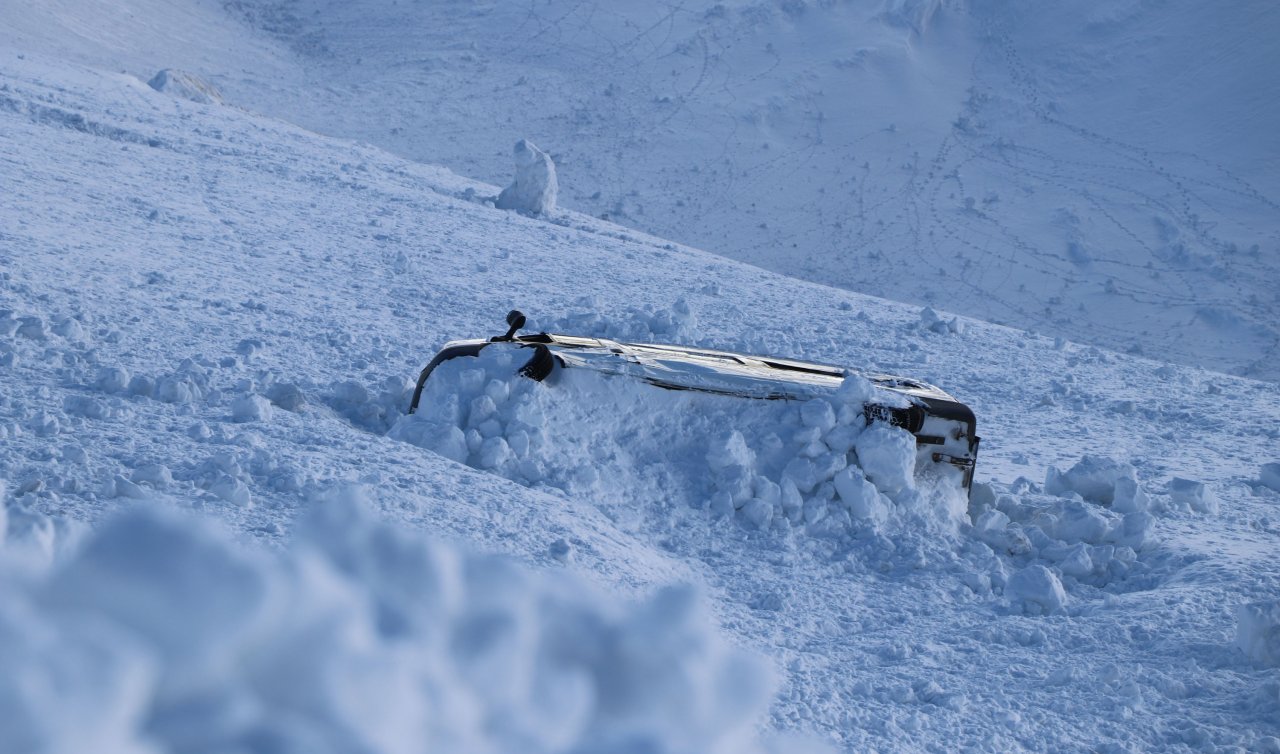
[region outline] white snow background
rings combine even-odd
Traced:
[[[1276,12],[1266,4],[1089,4],[1037,14],[1006,3],[446,4],[57,0],[0,7],[0,752],[305,751],[640,752],[1054,750],[1280,750],[1280,392],[1277,377]],[[906,474],[910,438],[856,420],[860,386],[832,401],[752,403],[570,374],[557,386],[520,380],[495,358],[443,368],[420,414],[405,416],[412,379],[446,339],[496,335],[513,305],[530,313],[530,328],[777,354],[916,376],[940,385],[974,408],[984,442],[970,500],[939,477]],[[558,208],[527,215],[493,206],[513,172],[511,145],[525,136],[558,161]]]

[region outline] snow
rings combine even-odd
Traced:
[[[1094,0],[1036,13],[1015,2],[691,2],[672,7],[637,1],[553,0],[535,5],[243,0],[230,4],[134,0],[127,6],[71,0],[14,0],[1,9],[0,45],[149,80],[161,66],[188,72],[215,84],[234,105],[503,186],[511,177],[510,143],[525,135],[558,158],[562,205],[793,276],[936,309],[948,321],[958,314],[1168,361],[1273,380],[1280,374],[1276,321],[1279,83],[1273,37],[1280,28],[1280,9],[1269,3],[1210,4],[1181,0],[1155,5]]]
[[[523,138],[515,144],[514,151],[516,173],[513,182],[498,195],[495,206],[500,209],[517,210],[534,214],[548,213],[555,211],[558,189],[555,166],[550,156]]]
[[[921,470],[923,489],[916,485],[917,451],[912,434],[879,422],[866,427],[862,402],[882,393],[861,377],[833,394],[840,407],[821,397],[802,402],[756,400],[664,389],[638,381],[586,370],[567,369],[554,372],[542,383],[520,377],[519,370],[531,357],[531,348],[494,343],[475,356],[453,358],[436,366],[425,386],[417,413],[400,418],[387,434],[480,469],[495,472],[522,484],[585,496],[630,518],[658,488],[666,504],[678,510],[708,508],[714,518],[731,518],[749,530],[800,531],[823,537],[855,536],[866,518],[882,524],[890,515],[921,517],[917,524],[953,531],[965,509],[959,477],[933,465]],[[859,465],[854,478],[848,470],[851,458]],[[895,397],[885,393],[880,402],[889,404]],[[663,469],[660,479],[652,478],[655,467]],[[601,415],[603,405],[610,407],[607,421]]]
[[[1214,492],[1202,482],[1174,476],[1169,482],[1169,490],[1171,499],[1174,504],[1184,506],[1196,511],[1215,514],[1219,512],[1219,506]]]
[[[1136,470],[1131,464],[1106,457],[1086,456],[1064,473],[1051,466],[1047,471],[1045,490],[1048,494],[1059,495],[1073,492],[1088,500],[1112,507],[1119,511],[1144,510],[1147,506],[1147,496],[1141,489],[1136,476]]]
[[[1015,573],[1009,578],[1006,592],[1012,600],[1020,601],[1023,608],[1035,614],[1061,612],[1066,607],[1067,597],[1061,583],[1056,575],[1044,565],[1033,564]]]
[[[0,745],[4,751],[96,751],[106,753],[176,750],[418,751],[424,741],[456,751],[608,751],[735,752],[756,750],[754,726],[775,682],[764,661],[726,644],[705,614],[705,600],[689,587],[669,587],[636,604],[622,604],[565,573],[536,572],[500,557],[472,555],[381,521],[358,502],[358,490],[321,501],[283,552],[239,545],[210,520],[147,506],[129,510],[106,521],[74,555],[48,573],[7,591],[0,603]]]
[[[1176,3],[1029,12],[1001,4],[802,5],[645,8],[471,6],[453,25],[404,23],[459,12],[451,5],[234,3],[59,2],[0,5],[0,176],[0,476],[5,534],[0,556],[0,749],[92,750],[403,750],[429,744],[449,750],[802,750],[792,734],[838,750],[1266,750],[1274,747],[1279,693],[1267,648],[1278,598],[1276,490],[1268,484],[1280,413],[1277,385],[1214,370],[1270,375],[1275,317],[1270,106],[1269,11]],[[657,389],[591,373],[538,384],[513,376],[519,361],[442,367],[423,412],[405,416],[413,378],[446,340],[497,335],[513,306],[529,313],[529,328],[772,354],[916,377],[940,385],[974,408],[983,445],[970,498],[943,469],[914,469],[903,434],[860,421],[874,387],[856,376],[822,402],[753,401]],[[562,206],[536,217],[493,207],[498,189],[435,164],[505,183],[520,132],[557,154]],[[161,67],[189,71],[219,86],[229,106],[195,103],[144,84]],[[778,263],[798,280],[680,245],[689,239]],[[1127,92],[1169,118],[1162,125],[1118,106]],[[1198,60],[1185,32],[1194,26],[1222,58]],[[955,64],[977,32],[986,40],[976,66]],[[490,34],[521,42],[522,52],[498,54]],[[706,61],[702,84],[677,63]],[[341,502],[355,486],[373,512]],[[893,294],[905,304],[851,292],[850,287]],[[925,304],[947,328],[922,327]],[[801,140],[803,114],[823,136]]]
[[[243,395],[236,398],[231,405],[233,421],[240,422],[269,421],[272,415],[272,403],[261,395]]]
[[[1280,602],[1259,602],[1239,606],[1237,610],[1237,620],[1236,645],[1252,661],[1260,664],[1273,666],[1280,665]]]
[[[160,92],[165,92],[184,99],[203,104],[225,104],[222,95],[213,85],[196,75],[185,71],[166,69],[158,72],[147,82],[150,87]]]
[[[1262,485],[1276,492],[1280,492],[1280,462],[1265,463],[1261,466],[1259,479]]]

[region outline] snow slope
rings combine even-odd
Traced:
[[[408,3],[265,0],[101,3],[17,1],[0,10],[0,45],[37,50],[146,79],[162,67],[190,68],[234,95],[236,103],[331,135],[353,138],[504,186],[512,173],[510,144],[529,136],[561,164],[562,204],[787,274],[883,297],[939,307],[1068,339],[1271,380],[1280,375],[1277,321],[1280,82],[1273,38],[1280,30],[1280,11],[1271,3],[1089,2],[1044,9],[1011,2],[684,2]]]
[[[535,219],[490,207],[496,187],[227,106],[196,104],[150,88],[134,77],[7,51],[0,60],[0,175],[0,477],[7,489],[6,579],[20,586],[0,597],[16,652],[0,656],[12,676],[48,679],[0,693],[0,720],[45,720],[44,731],[79,733],[40,683],[62,683],[130,744],[179,748],[182,734],[203,737],[264,729],[286,737],[237,739],[254,751],[332,725],[359,737],[371,711],[344,697],[305,707],[312,724],[286,725],[308,677],[285,672],[273,695],[260,691],[254,662],[224,659],[257,645],[184,630],[153,609],[102,611],[91,587],[69,587],[105,550],[139,566],[106,586],[163,596],[173,581],[156,557],[200,572],[201,557],[239,562],[222,544],[154,550],[145,537],[205,543],[204,524],[100,523],[140,499],[218,519],[249,547],[284,550],[277,561],[247,570],[270,581],[312,562],[296,521],[334,489],[357,484],[416,552],[424,535],[515,557],[535,593],[556,591],[561,569],[642,605],[659,586],[686,581],[707,594],[714,623],[690,617],[691,648],[676,661],[642,628],[635,661],[688,668],[690,704],[716,705],[720,638],[767,659],[779,676],[778,692],[762,718],[750,694],[700,722],[659,710],[647,740],[656,751],[705,750],[696,741],[734,741],[744,725],[817,736],[839,750],[1276,748],[1280,690],[1269,662],[1267,614],[1279,598],[1277,492],[1259,481],[1280,427],[1276,385],[1138,358],[967,319],[945,329],[921,310],[768,273],[573,212]],[[539,462],[594,468],[595,480],[491,474],[393,437],[413,376],[445,339],[494,333],[513,303],[531,313],[536,327],[766,352],[914,375],[941,385],[975,408],[983,441],[976,494],[958,518],[889,494],[882,517],[859,517],[833,475],[803,491],[802,507],[842,525],[760,528],[750,509],[727,511],[695,470],[766,448],[753,426],[810,427],[798,405],[763,419],[662,394],[626,396],[622,414],[603,405],[609,383],[577,386],[603,404],[596,413],[543,393]],[[414,597],[380,592],[403,575],[395,564],[380,578],[326,555],[319,572],[356,568],[338,578],[338,615],[357,633],[315,632],[310,646],[358,666],[406,650],[371,628],[370,599],[411,612]],[[233,703],[206,729],[175,716],[167,650],[212,662],[200,683]],[[103,677],[58,670],[101,643],[81,643],[75,625],[87,615],[110,624],[134,650],[101,653]],[[706,451],[665,459],[634,407],[647,402],[659,431],[676,404],[689,410],[682,441]],[[567,722],[528,750],[571,751],[568,731],[599,730]],[[538,631],[542,614],[499,601],[520,630]],[[407,677],[454,690],[427,657]],[[582,597],[585,615],[632,615],[609,600]],[[304,616],[259,635],[274,642],[311,629]],[[486,745],[509,748],[508,729],[470,729]],[[331,535],[350,546],[379,523],[358,523]],[[399,751],[405,738],[369,739],[367,750]],[[299,601],[334,593],[300,584],[287,588]],[[645,674],[629,688],[648,695],[665,681]],[[423,722],[408,708],[381,711],[408,726]],[[724,437],[720,422],[741,422],[743,444]],[[658,624],[683,612],[659,608]],[[405,675],[367,675],[376,685]]]

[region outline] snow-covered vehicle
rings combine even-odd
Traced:
[[[530,351],[518,374],[541,383],[561,369],[583,369],[639,381],[669,390],[688,390],[762,400],[804,400],[833,395],[851,374],[865,377],[885,400],[872,400],[863,406],[867,422],[881,421],[906,429],[916,437],[917,464],[946,463],[960,469],[966,491],[972,484],[980,438],[976,435],[976,418],[971,409],[937,387],[919,380],[770,356],[761,356],[674,345],[618,342],[600,338],[544,333],[517,334],[526,321],[524,315],[514,310],[506,317],[510,328],[504,335],[483,339],[449,341],[419,374],[408,413],[416,412],[427,380],[439,365],[452,359],[478,356],[483,349],[512,348]]]

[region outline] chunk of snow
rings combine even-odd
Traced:
[[[1146,511],[1150,506],[1149,496],[1143,490],[1135,478],[1126,476],[1116,480],[1114,490],[1114,496],[1111,506],[1112,510],[1121,513],[1132,513]]]
[[[305,397],[302,391],[296,384],[289,382],[276,382],[267,390],[266,395],[273,405],[290,412],[297,412],[305,403]]]
[[[246,485],[238,479],[228,473],[220,473],[208,488],[210,493],[225,501],[242,508],[251,507],[252,503],[251,493]]]
[[[876,423],[862,432],[854,443],[858,460],[868,479],[881,491],[892,497],[900,491],[914,489],[914,472],[916,456],[916,446],[915,437],[904,429],[884,423]]]
[[[1275,491],[1280,492],[1280,462],[1272,462],[1261,465],[1259,481],[1264,486]]]
[[[164,464],[153,463],[143,465],[134,470],[131,476],[134,483],[147,483],[159,489],[163,489],[173,484],[173,479],[171,471]]]
[[[717,471],[733,466],[748,468],[753,462],[753,454],[748,447],[742,434],[737,429],[715,436],[706,454],[706,460],[712,470]]]
[[[98,370],[94,385],[100,390],[107,393],[121,393],[127,390],[130,380],[130,375],[125,369],[118,367],[103,367]]]
[[[231,407],[233,421],[242,423],[271,420],[272,415],[272,405],[265,397],[254,394],[240,396],[233,401]]]
[[[550,156],[528,141],[523,139],[516,143],[514,150],[516,173],[513,183],[501,192],[496,203],[496,208],[515,210],[536,214],[551,212],[556,208],[558,185],[555,166]]]
[[[41,341],[47,340],[50,334],[46,322],[41,318],[37,316],[28,316],[20,318],[16,331],[19,336],[34,340]]]
[[[1075,492],[1086,500],[1105,505],[1112,505],[1119,495],[1122,509],[1135,510],[1144,505],[1146,498],[1138,487],[1136,471],[1131,464],[1102,456],[1086,455],[1067,472],[1059,472],[1056,467],[1050,466],[1046,474],[1045,489],[1046,494],[1059,495]]]
[[[1168,489],[1172,500],[1175,504],[1198,512],[1216,514],[1219,509],[1218,501],[1211,489],[1201,482],[1173,476],[1168,485]]]
[[[85,332],[83,327],[78,320],[68,317],[56,323],[52,329],[55,334],[75,343],[82,343],[86,338]]]
[[[492,469],[500,466],[507,462],[512,457],[512,453],[504,437],[495,436],[484,440],[478,452],[478,467],[486,469]]]
[[[562,537],[552,542],[548,549],[548,553],[557,560],[563,563],[571,563],[574,559],[574,548],[571,542]]]
[[[1063,574],[1077,578],[1083,578],[1089,576],[1094,568],[1089,546],[1083,543],[1078,543],[1068,548],[1060,557],[1055,559],[1056,566]]]
[[[184,404],[193,402],[200,394],[198,389],[190,379],[184,376],[172,375],[160,379],[156,385],[154,395],[157,399],[167,403]]]
[[[836,416],[830,402],[820,398],[814,398],[802,404],[800,409],[803,426],[818,429],[822,434],[836,427]]]
[[[1280,666],[1280,602],[1268,601],[1240,605],[1237,609],[1237,621],[1236,644],[1253,662],[1268,666]]]
[[[1021,603],[1024,610],[1033,614],[1046,613],[1052,614],[1063,611],[1067,603],[1067,596],[1059,578],[1048,568],[1039,564],[1033,564],[1013,574],[1009,579],[1005,589],[1006,596]]]
[[[861,412],[861,406],[876,397],[877,391],[869,379],[861,375],[854,374],[844,377],[836,393],[837,399],[846,404],[856,406]]]
[[[774,511],[772,503],[757,498],[752,498],[745,502],[740,510],[743,521],[755,529],[762,530],[767,529],[771,523]]]
[[[886,522],[890,513],[889,507],[877,489],[864,475],[861,469],[849,465],[834,477],[834,485],[840,498],[855,519],[867,520],[878,526]]]
[[[955,316],[949,320],[944,319],[931,307],[926,306],[920,311],[919,326],[922,330],[932,331],[940,334],[963,334],[963,325]]]
[[[155,380],[149,377],[142,375],[135,375],[129,380],[128,392],[132,395],[144,397],[151,397],[155,394],[156,388]]]
[[[1096,543],[1101,542],[1109,527],[1109,521],[1103,510],[1094,505],[1076,500],[1064,502],[1061,513],[1051,533],[1058,539],[1067,542],[1083,542]]]

